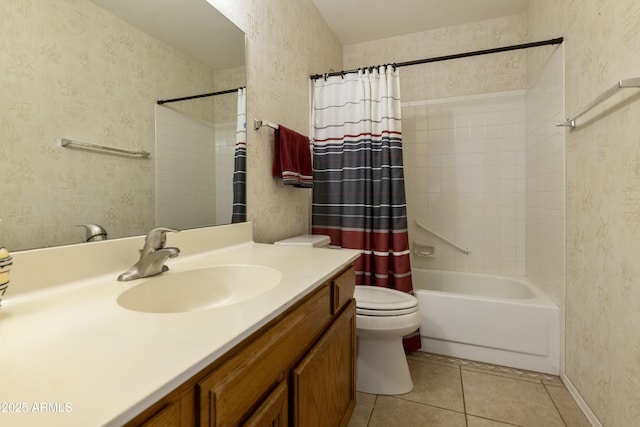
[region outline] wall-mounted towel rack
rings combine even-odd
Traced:
[[[62,147],[78,147],[117,153],[131,155],[146,158],[150,157],[151,153],[146,151],[136,151],[128,150],[105,146],[89,143],[71,140],[65,138],[61,138],[60,143]]]
[[[269,127],[273,129],[277,129],[280,127],[276,124],[272,123],[268,121],[266,121],[254,119],[254,129],[257,130],[262,127],[265,126]]]
[[[461,251],[467,255],[469,255],[470,251],[447,238],[431,229],[420,222],[416,220],[415,223],[417,226],[428,232],[441,239],[452,246]]]
[[[557,122],[555,126],[563,126],[573,128],[577,127],[575,121],[577,119],[592,109],[596,106],[612,96],[620,90],[626,88],[640,88],[640,77],[618,81],[614,86],[613,86],[607,90],[586,106],[568,118],[563,122]]]

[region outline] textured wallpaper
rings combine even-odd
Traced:
[[[566,141],[566,374],[603,426],[636,426],[640,417],[640,253],[640,109],[640,100],[637,89],[625,89],[578,120],[579,127],[566,133]],[[530,0],[528,26],[531,39],[564,36],[565,109],[570,113],[582,108],[620,79],[640,76],[640,3],[635,0],[595,1],[566,0],[561,2],[549,0]],[[539,69],[541,60],[532,60],[530,67]]]
[[[247,142],[248,170],[247,174],[248,188],[247,200],[249,220],[254,222],[254,239],[259,242],[270,242],[310,231],[310,216],[311,190],[283,186],[280,180],[271,177],[273,131],[266,127],[255,131],[252,126],[253,118],[282,124],[305,135],[309,135],[309,75],[342,68],[342,49],[338,41],[313,4],[311,0],[237,0],[232,2],[223,0],[207,0],[212,4],[247,34],[247,117],[248,121]]]
[[[526,42],[526,15],[520,14],[500,18],[393,37],[375,42],[369,42],[349,45],[344,47],[344,62],[347,69],[379,64],[408,61],[517,44]],[[405,67],[401,68],[401,94],[403,102],[506,91],[510,90],[525,89],[527,80],[526,54],[523,50]]]
[[[63,0],[52,2],[19,0],[0,2],[0,157],[2,161],[3,193],[0,208],[0,242],[13,250],[83,241],[85,231],[76,224],[94,222],[103,225],[111,238],[144,233],[154,227],[154,161],[64,148],[56,145],[62,137],[96,144],[154,152],[154,108],[156,100],[217,90],[212,70],[112,16],[85,0]],[[217,107],[210,100],[179,106],[193,114],[210,116]],[[244,81],[241,70],[234,70],[221,77],[222,84],[232,83],[236,86]]]

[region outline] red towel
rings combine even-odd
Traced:
[[[273,177],[282,177],[284,184],[307,188],[313,187],[313,176],[309,138],[283,126],[279,125],[278,129],[274,130],[274,155],[272,173]]]

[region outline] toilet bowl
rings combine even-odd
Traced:
[[[358,391],[375,394],[392,395],[407,393],[414,388],[402,342],[403,337],[417,330],[420,326],[422,318],[418,310],[418,300],[412,295],[395,290],[373,286],[355,286],[354,297],[356,301],[356,332],[358,344],[357,357],[357,382],[356,387]],[[331,239],[327,236],[306,234],[275,242],[278,245],[328,247]]]
[[[356,332],[358,344],[357,363],[357,390],[363,392],[374,394],[393,395],[407,393],[414,388],[402,342],[403,337],[417,330],[421,323],[422,319],[418,309],[418,301],[414,296],[396,290],[372,286],[364,286],[360,285],[355,287],[354,296],[356,300]]]

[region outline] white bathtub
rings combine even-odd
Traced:
[[[525,279],[470,273],[463,273],[413,268],[412,272],[414,289],[423,319],[420,330],[423,351],[557,375],[559,371],[559,319],[559,308],[543,293],[531,283]]]

